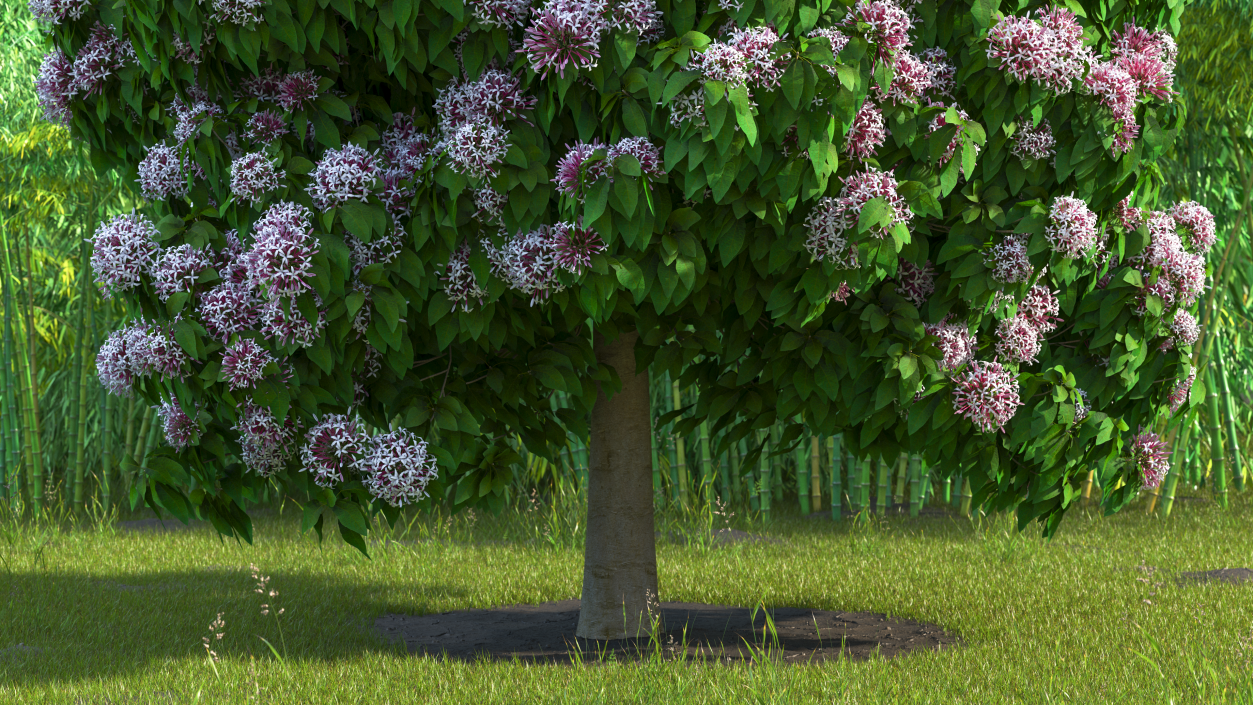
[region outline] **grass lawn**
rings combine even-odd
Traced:
[[[99,527],[66,531],[0,522],[0,703],[358,702],[383,703],[903,703],[1142,703],[1253,702],[1253,583],[1177,585],[1176,572],[1253,566],[1253,503],[1245,492],[1225,511],[1200,502],[1179,502],[1169,520],[1146,516],[1139,504],[1109,518],[1072,512],[1052,542],[1014,531],[1010,518],[890,518],[857,525],[783,516],[766,528],[733,516],[731,526],[784,539],[782,544],[746,544],[712,550],[660,542],[658,556],[661,600],[878,612],[935,623],[961,636],[958,649],[866,661],[795,666],[698,664],[659,660],[581,666],[446,662],[416,657],[374,635],[372,621],[387,612],[410,614],[578,598],[582,571],[576,506],[501,516],[417,517],[393,533],[402,543],[372,539],[370,561],[329,534],[325,543],[299,533],[299,511],[292,505],[257,519],[255,545],[220,540],[209,527],[139,533]],[[202,641],[219,612],[225,625],[210,643],[221,660],[212,663]],[[263,600],[249,566],[254,563],[278,596]]]

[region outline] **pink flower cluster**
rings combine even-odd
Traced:
[[[464,312],[469,312],[471,308],[471,300],[476,299],[481,304],[487,293],[484,289],[480,287],[474,274],[469,265],[470,248],[469,243],[463,241],[457,249],[451,255],[441,280],[445,282],[445,292],[455,308],[459,307]],[[485,246],[490,248],[490,243],[485,242]]]
[[[268,4],[266,0],[212,0],[215,19],[219,22],[240,25],[251,25],[261,20],[262,9]]]
[[[232,161],[230,172],[231,178],[230,187],[232,194],[242,201],[247,202],[254,207],[259,203],[266,193],[279,187],[278,175],[272,162],[261,152],[251,152]]]
[[[293,299],[280,299],[267,301],[261,304],[258,317],[262,325],[260,331],[267,340],[273,340],[280,346],[294,345],[306,348],[312,346],[325,327],[326,317],[321,298],[314,293],[318,314],[317,321],[308,321],[296,306]]]
[[[650,43],[660,40],[664,33],[664,27],[663,16],[656,4],[656,0],[620,0],[613,8],[609,24],[612,28],[629,33],[633,32],[638,34],[640,41]]]
[[[987,56],[1001,60],[1001,67],[1019,82],[1033,80],[1058,95],[1069,93],[1074,81],[1083,76],[1088,63],[1095,61],[1092,52],[1083,42],[1083,32],[1071,10],[1058,6],[1043,11],[1038,20],[1031,19],[1029,14],[1021,17],[1005,16],[989,31]]]
[[[246,255],[247,273],[251,286],[263,290],[269,298],[294,297],[311,288],[307,280],[312,276],[312,258],[319,249],[317,241],[312,234],[311,213],[301,205],[283,201],[268,208],[254,224],[254,243]]]
[[[483,25],[508,29],[512,25],[522,25],[530,11],[530,0],[468,0],[467,5],[475,18]]]
[[[1161,295],[1168,308],[1174,301],[1189,307],[1205,289],[1205,263],[1203,254],[1189,252],[1178,234],[1176,221],[1170,213],[1155,211],[1148,216],[1147,225],[1150,235],[1149,245],[1145,252],[1136,258],[1134,264],[1143,271],[1152,267],[1160,267],[1163,275],[1158,279],[1159,289],[1148,293]]]
[[[867,40],[876,46],[879,60],[893,63],[898,53],[911,45],[913,39],[908,35],[915,21],[907,12],[898,5],[886,0],[858,0],[857,4],[849,11],[843,22],[844,27],[857,30],[859,24],[869,25],[864,34]]]
[[[846,281],[841,281],[837,289],[829,294],[827,301],[835,301],[841,303],[846,303],[852,292],[851,288]]]
[[[150,324],[141,319],[135,323],[110,334],[98,352],[96,359],[97,375],[103,387],[115,395],[129,397],[136,379],[157,374],[167,377],[185,377],[188,358],[180,346],[175,342],[169,329],[154,324]]]
[[[1012,364],[1030,363],[1034,361],[1041,348],[1041,337],[1038,331],[1025,317],[1019,315],[999,321],[996,331],[996,351],[998,358]]]
[[[1137,87],[1135,80],[1120,66],[1115,62],[1103,62],[1094,66],[1084,80],[1085,90],[1096,97],[1102,105],[1110,109],[1115,120],[1121,123],[1118,132],[1114,136],[1112,148],[1115,154],[1123,154],[1130,150],[1139,134],[1139,128],[1135,118]]]
[[[858,255],[856,246],[851,244],[845,232],[848,228],[845,205],[841,199],[827,196],[821,199],[806,218],[805,225],[809,232],[805,246],[807,250],[816,261],[832,261],[837,268],[854,269],[859,267]]]
[[[172,136],[177,144],[181,145],[194,137],[208,118],[221,116],[224,112],[220,106],[207,100],[195,99],[189,104],[185,103],[180,99],[176,98],[170,109],[175,118],[175,126],[172,132]]]
[[[831,46],[832,54],[836,57],[846,47],[850,40],[848,36],[835,28],[815,28],[809,32],[807,36],[811,39],[820,38],[824,38],[828,40]],[[837,68],[834,66],[824,66],[828,73],[833,76],[837,75]]]
[[[1010,284],[1024,282],[1034,273],[1034,269],[1031,265],[1028,257],[1025,237],[1018,234],[1011,234],[992,247],[985,258],[985,263],[992,271],[992,278],[1001,282]]]
[[[493,274],[505,280],[511,288],[531,297],[531,306],[547,300],[550,295],[564,290],[564,286],[557,278],[560,267],[557,260],[557,239],[555,229],[550,226],[541,226],[536,231],[520,232],[507,239],[497,251],[486,239],[482,242],[488,249],[488,257],[492,264]]]
[[[103,297],[109,298],[115,293],[133,288],[139,284],[140,274],[150,269],[158,252],[155,240],[158,233],[152,221],[143,215],[133,213],[116,216],[98,227],[92,240],[93,250],[91,260],[96,282],[101,285]]]
[[[241,456],[247,467],[263,477],[268,477],[282,470],[293,453],[292,447],[297,430],[296,423],[290,414],[281,425],[268,407],[255,405],[251,400],[245,400],[233,429],[240,432]]]
[[[946,164],[956,153],[962,142],[961,136],[965,129],[964,123],[958,125],[956,130],[939,161],[941,165]],[[928,137],[947,125],[947,111],[942,111],[934,116],[927,130]],[[969,115],[956,105],[950,107],[962,121],[966,121],[970,119]],[[972,143],[976,154],[981,150],[978,144]],[[968,178],[969,174],[963,174]]]
[[[282,116],[272,110],[263,110],[252,115],[247,122],[244,135],[247,140],[260,144],[267,144],[280,138],[289,132],[288,123]]]
[[[691,69],[702,73],[705,80],[722,81],[729,87],[744,85],[764,88],[769,90],[777,87],[788,64],[786,54],[775,57],[773,47],[781,38],[771,26],[747,28],[732,27],[724,41],[712,42],[702,53],[693,53],[689,63]]]
[[[254,329],[258,324],[261,302],[250,285],[245,282],[226,281],[211,289],[200,297],[199,309],[200,319],[209,335],[223,342],[229,339],[232,334]]]
[[[152,407],[160,418],[167,444],[177,452],[181,452],[185,450],[195,441],[199,431],[199,427],[196,419],[188,416],[177,402],[163,402],[162,404]]]
[[[399,235],[394,231],[366,243],[350,235],[346,237],[345,241],[349,248],[353,276],[357,277],[364,268],[374,264],[388,264],[395,260],[400,254],[402,249]]]
[[[91,5],[91,0],[29,0],[28,7],[35,19],[41,22],[53,25],[59,24],[67,19],[72,21],[80,19]]]
[[[1048,119],[1043,119],[1038,126],[1031,126],[1029,122],[1020,122],[1020,127],[1015,135],[1011,153],[1021,160],[1050,160],[1056,155],[1056,143]]]
[[[508,202],[508,195],[488,186],[474,190],[473,199],[476,210],[473,217],[483,223],[494,223],[499,222],[505,206]]]
[[[251,338],[240,338],[224,350],[221,370],[230,390],[252,387],[265,376],[265,368],[276,360],[271,353]]]
[[[1097,228],[1097,218],[1084,201],[1070,196],[1061,196],[1054,199],[1049,215],[1049,223],[1045,229],[1045,236],[1054,251],[1068,258],[1076,258],[1093,255],[1099,247]]]
[[[978,342],[966,323],[950,322],[946,320],[936,324],[927,324],[923,326],[927,335],[935,336],[938,340],[937,346],[941,349],[942,357],[938,362],[939,368],[946,372],[953,372],[968,362],[973,358]]]
[[[865,101],[858,111],[846,136],[845,152],[854,158],[866,159],[872,156],[877,148],[885,142],[886,132],[882,111],[870,101]]]
[[[370,438],[357,465],[357,470],[363,484],[374,497],[396,507],[419,501],[426,496],[426,485],[439,474],[435,458],[429,453],[427,442],[404,428],[395,431]]]
[[[519,79],[505,72],[489,68],[476,82],[464,84],[454,80],[441,91],[435,106],[443,138],[434,148],[448,155],[451,167],[458,172],[474,178],[483,179],[496,174],[497,166],[508,150],[509,131],[503,127],[504,121],[522,117],[522,113],[535,107],[536,99],[522,95]]]
[[[939,98],[951,99],[956,88],[956,66],[949,58],[947,53],[941,47],[934,47],[922,50],[918,57],[926,62],[929,72],[929,86],[926,91],[931,98],[933,103]]]
[[[191,293],[198,278],[211,265],[209,257],[203,250],[197,249],[189,244],[183,244],[160,253],[151,268],[150,272],[155,292],[161,301],[167,301],[173,294],[181,292]]]
[[[679,94],[672,100],[668,106],[670,113],[670,124],[677,129],[681,129],[687,124],[697,127],[704,127],[707,123],[704,111],[704,95],[703,88]]]
[[[555,250],[554,259],[557,266],[570,272],[577,276],[581,275],[584,269],[591,267],[591,256],[605,251],[606,245],[595,230],[581,226],[581,222],[577,223],[559,222],[553,226],[554,246]]]
[[[382,176],[382,172],[375,163],[377,155],[354,144],[347,144],[341,149],[328,149],[320,160],[311,175],[307,190],[313,201],[315,208],[322,212],[335,208],[349,200],[365,201],[369,196],[376,180]]]
[[[921,102],[928,90],[932,88],[933,70],[931,65],[909,51],[902,51],[895,57],[893,79],[886,94],[882,92],[877,83],[872,86],[872,94],[879,100],[899,104],[912,104]]]
[[[1133,437],[1130,449],[1132,460],[1140,471],[1142,476],[1143,486],[1147,489],[1153,489],[1159,486],[1169,471],[1169,457],[1170,451],[1167,443],[1156,434],[1150,431],[1144,431]]]
[[[663,175],[660,152],[647,138],[634,137],[622,139],[610,147],[596,141],[589,143],[579,142],[570,147],[567,153],[557,164],[553,180],[559,192],[582,200],[585,194],[584,185],[590,186],[603,176],[608,175],[612,181],[613,175],[609,167],[616,164],[618,157],[630,155],[639,162],[643,175],[654,179]],[[597,149],[605,149],[606,155],[603,160],[591,161]]]
[[[1088,395],[1086,391],[1082,389],[1076,389],[1081,399],[1075,402],[1075,407],[1074,424],[1082,423],[1088,417],[1091,407],[1088,399]]]
[[[100,92],[106,80],[128,63],[136,61],[136,56],[130,42],[118,36],[113,28],[97,22],[93,27],[86,43],[78,52],[73,65],[73,90],[88,95]]]
[[[368,438],[364,430],[356,420],[346,415],[329,414],[306,432],[305,441],[301,448],[302,469],[313,474],[315,484],[321,487],[329,487],[344,481],[344,471],[354,469],[365,452]]]
[[[1129,194],[1115,207],[1114,216],[1117,223],[1126,233],[1136,229],[1145,222],[1145,215],[1143,210],[1137,207],[1131,206],[1132,196]]]
[[[897,280],[898,284],[894,290],[918,307],[922,306],[935,289],[935,272],[931,262],[927,259],[921,267],[905,259],[900,259],[898,265]]]
[[[608,25],[606,18],[608,8],[605,0],[548,0],[541,8],[534,11],[531,24],[526,28],[522,46],[532,70],[546,78],[551,70],[564,77],[566,68],[572,68],[574,72],[595,67],[599,58],[599,42]]]
[[[69,126],[71,114],[69,106],[70,101],[76,93],[74,82],[72,60],[58,47],[44,57],[35,81],[35,87],[37,98],[43,113],[43,118],[51,123]]]
[[[1169,211],[1176,223],[1184,228],[1188,235],[1190,248],[1203,255],[1209,252],[1216,240],[1215,219],[1209,210],[1201,204],[1191,201],[1183,201],[1173,206]]]
[[[1196,370],[1194,367],[1186,378],[1178,380],[1168,395],[1168,405],[1172,414],[1177,412],[1188,401],[1196,376]]]
[[[269,99],[277,101],[285,111],[291,111],[304,110],[312,105],[320,93],[319,88],[320,79],[311,69],[288,74],[278,81],[276,86],[271,87],[268,83],[257,84],[256,88],[275,91],[274,97]]]
[[[424,169],[428,158],[431,153],[433,140],[430,135],[417,129],[412,116],[402,113],[393,113],[393,123],[383,134],[381,138],[382,157],[389,170],[396,170],[411,175]]]
[[[190,165],[187,157],[178,154],[178,147],[170,147],[164,144],[158,144],[148,148],[145,157],[138,165],[138,181],[143,198],[153,201],[174,197],[185,197],[189,189],[189,177],[203,176],[203,171],[194,163]]]
[[[954,411],[971,422],[982,433],[1002,430],[1021,405],[1017,376],[1012,370],[999,363],[975,360],[962,370],[952,376]]]
[[[1199,338],[1200,332],[1199,324],[1194,316],[1185,309],[1180,309],[1175,314],[1170,325],[1174,343],[1184,346],[1190,346],[1196,343]]]
[[[1169,103],[1173,98],[1173,75],[1177,54],[1174,38],[1164,31],[1150,32],[1131,23],[1125,23],[1123,33],[1113,33],[1113,53],[1116,63],[1136,82],[1138,94],[1142,97],[1146,95]]]

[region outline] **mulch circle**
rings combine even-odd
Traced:
[[[598,662],[601,652],[618,660],[648,658],[656,649],[648,637],[600,642],[575,638],[581,600],[574,599],[531,605],[513,605],[490,609],[472,609],[420,616],[389,614],[374,620],[375,631],[387,640],[402,641],[411,653],[469,661],[484,657],[493,661],[518,659],[525,662],[573,664],[575,650],[581,648],[583,663]],[[938,626],[866,612],[855,613],[787,607],[770,609],[779,645],[770,649],[782,663],[809,663],[841,658],[865,660],[877,653],[885,659],[917,650],[936,650],[955,647],[960,639]],[[674,659],[685,651],[688,658],[706,661],[742,662],[763,659],[760,647],[766,623],[765,611],[758,609],[754,619],[751,608],[691,603],[661,603],[661,643],[663,658]]]
[[[1235,585],[1239,585],[1253,580],[1253,570],[1245,568],[1227,568],[1208,571],[1192,572],[1181,572],[1178,576],[1177,580],[1180,585],[1184,585],[1219,581]]]

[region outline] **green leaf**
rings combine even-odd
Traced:
[[[340,522],[338,524],[341,535],[344,541],[355,548],[368,558],[369,556],[363,535],[356,532],[347,527],[344,523]]]
[[[623,123],[626,128],[632,135],[642,137],[648,136],[648,121],[642,109],[634,98],[630,97],[625,97],[621,102],[622,107]]]
[[[345,526],[361,536],[366,536],[369,532],[369,524],[360,506],[353,502],[337,502],[333,508],[334,513],[341,526]]]
[[[374,216],[372,207],[366,203],[350,200],[341,205],[338,209],[341,220],[350,234],[364,242],[370,242],[372,238]]]

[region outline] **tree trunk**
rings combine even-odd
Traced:
[[[588,492],[588,509],[583,590],[576,637],[603,640],[642,636],[648,633],[650,608],[656,613],[658,594],[650,456],[650,425],[648,373],[637,374],[634,346],[639,334],[631,331],[609,342],[598,334],[593,341],[597,361],[615,369],[622,383],[622,391],[609,399],[601,388],[591,414],[591,456]]]

